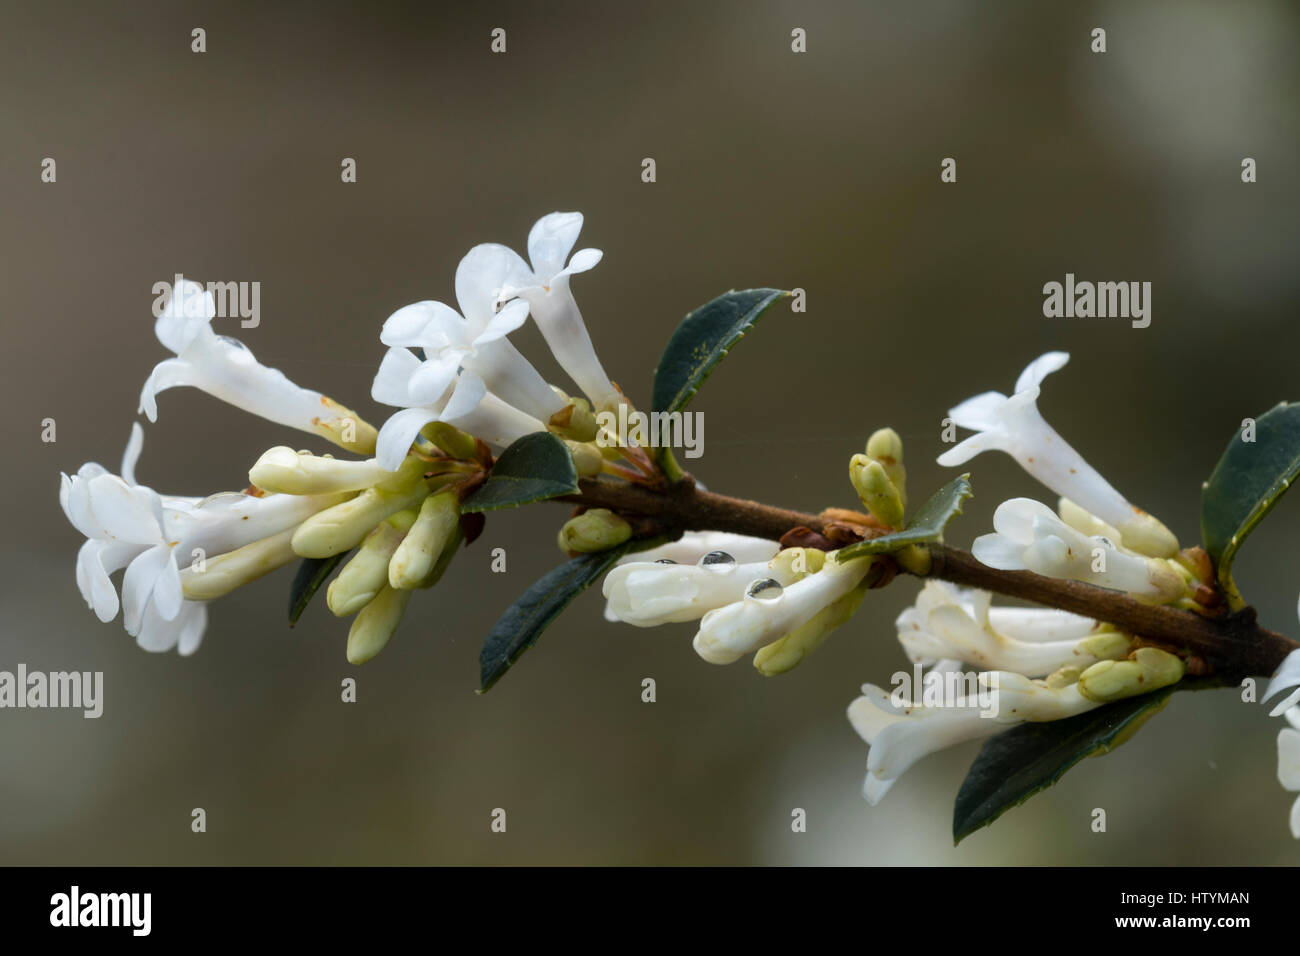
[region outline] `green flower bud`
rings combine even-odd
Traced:
[[[327,603],[332,613],[339,617],[346,617],[358,612],[377,596],[388,583],[389,563],[409,528],[415,522],[418,512],[412,509],[400,512],[379,523],[363,540],[357,553],[346,563],[327,589]]]
[[[211,600],[221,597],[250,582],[297,559],[291,545],[293,528],[281,533],[249,544],[236,550],[205,559],[202,571],[189,567],[182,569],[180,575],[184,597],[190,600]]]
[[[254,486],[271,492],[298,495],[307,495],[362,490],[388,478],[393,474],[382,469],[375,459],[360,461],[339,460],[329,456],[316,456],[306,452],[299,452],[285,446],[276,446],[264,452],[249,472],[249,479]]]
[[[400,511],[415,507],[430,493],[423,479],[424,463],[417,458],[407,458],[392,477],[362,492],[352,499],[317,513],[302,523],[293,536],[292,543],[294,552],[304,557],[322,558],[343,552],[357,545],[379,522]]]
[[[449,542],[459,529],[459,509],[457,495],[450,490],[428,496],[422,503],[418,517],[394,552],[388,568],[388,582],[391,587],[408,590],[417,587],[430,576]]]
[[[1132,638],[1124,633],[1111,630],[1105,630],[1088,636],[1079,642],[1078,649],[1081,654],[1089,655],[1100,660],[1120,660],[1127,655],[1132,644]]]
[[[435,421],[427,425],[421,430],[421,434],[449,456],[455,459],[470,461],[477,457],[477,441],[475,437],[445,422]]]
[[[565,523],[559,534],[558,543],[564,552],[590,553],[608,550],[630,539],[632,532],[631,526],[622,518],[607,509],[591,509]]]
[[[815,548],[785,548],[777,554],[772,565],[774,571],[780,572],[794,580],[821,570],[826,560],[826,552]]]
[[[1049,689],[1060,689],[1077,683],[1081,675],[1082,671],[1079,667],[1067,665],[1048,675],[1044,682]]]
[[[1108,702],[1150,692],[1178,682],[1183,676],[1185,665],[1179,657],[1157,648],[1143,647],[1136,652],[1133,660],[1103,660],[1092,665],[1083,672],[1078,681],[1079,693],[1096,702]]]
[[[594,441],[599,431],[598,423],[588,402],[580,398],[574,399],[567,396],[563,398],[570,403],[550,418],[548,425],[563,438],[583,443]]]
[[[904,517],[903,504],[898,489],[891,480],[880,462],[860,453],[852,458],[850,464],[850,478],[863,504],[880,523],[891,528],[902,528]]]
[[[765,676],[776,676],[792,669],[822,644],[831,633],[849,620],[862,602],[868,588],[859,586],[820,611],[809,620],[777,641],[758,650],[753,660],[754,667]]]
[[[385,587],[356,615],[349,632],[347,646],[347,657],[350,663],[360,665],[375,657],[387,644],[400,623],[412,591]]]
[[[867,456],[880,462],[886,473],[897,489],[901,501],[905,510],[907,501],[906,490],[906,471],[903,465],[903,443],[897,432],[891,428],[882,428],[873,433],[868,440],[866,448]]]
[[[1129,549],[1153,558],[1171,558],[1178,554],[1179,548],[1178,540],[1166,526],[1153,516],[1144,512],[1137,511],[1133,518],[1117,526],[1123,545]]]
[[[577,472],[580,477],[592,477],[601,473],[605,461],[601,451],[594,443],[565,440],[565,444],[572,455]]]
[[[1101,536],[1118,543],[1122,537],[1119,532],[1108,524],[1063,496],[1058,502],[1058,513],[1063,521],[1070,527],[1087,536]]]

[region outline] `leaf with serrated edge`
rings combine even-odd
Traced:
[[[891,553],[913,544],[933,542],[940,539],[946,526],[956,515],[961,513],[963,501],[974,496],[968,474],[963,474],[941,488],[919,508],[904,530],[869,539],[846,546],[839,551],[839,561],[870,554]]]
[[[461,512],[478,512],[517,507],[541,500],[578,493],[578,478],[570,452],[561,439],[547,432],[535,432],[522,437],[505,449],[494,465],[486,482],[472,493],[461,504]]]
[[[767,309],[778,300],[790,296],[787,291],[763,288],[729,292],[696,309],[685,317],[671,336],[654,374],[653,410],[659,412],[679,411],[686,406],[715,368],[739,339],[753,326]]]
[[[291,589],[289,604],[289,626],[294,626],[312,599],[316,592],[333,571],[351,552],[350,551],[324,558],[304,558],[298,568]]]
[[[1300,473],[1300,405],[1283,402],[1258,418],[1255,423],[1255,442],[1242,441],[1243,428],[1232,438],[1202,490],[1202,535],[1204,546],[1215,565],[1219,583],[1234,610],[1245,605],[1231,574],[1236,553],[1241,544],[1273,507]]]

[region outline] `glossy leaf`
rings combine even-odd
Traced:
[[[571,454],[561,439],[547,432],[536,432],[520,438],[503,451],[493,467],[487,481],[461,503],[461,512],[480,512],[516,507],[533,502],[578,492],[578,478]]]
[[[288,613],[290,627],[294,626],[312,599],[316,592],[329,577],[337,566],[349,556],[350,551],[324,558],[304,558],[298,568],[291,589]]]
[[[1239,546],[1273,507],[1300,473],[1300,404],[1281,403],[1256,420],[1252,430],[1243,426],[1231,440],[1203,488],[1202,499],[1202,536],[1205,548],[1215,565],[1220,585],[1234,610],[1245,605],[1232,577],[1232,566]]]

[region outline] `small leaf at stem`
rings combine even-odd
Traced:
[[[535,432],[520,438],[503,451],[493,467],[487,481],[468,496],[461,504],[461,512],[481,512],[513,507],[578,492],[578,478],[571,454],[561,439],[547,432]]]
[[[839,552],[839,559],[844,560],[865,555],[895,552],[909,545],[939,541],[946,526],[962,509],[962,503],[973,495],[969,474],[963,474],[941,488],[917,510],[904,530],[872,538],[846,546]]]

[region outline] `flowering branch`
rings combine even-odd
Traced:
[[[1118,592],[1071,580],[1047,577],[1030,571],[1003,571],[983,564],[968,552],[938,544],[929,546],[932,562],[927,576],[1026,600],[1112,624],[1149,642],[1187,651],[1227,683],[1248,676],[1270,676],[1299,644],[1284,635],[1258,625],[1254,608],[1215,618],[1168,606],[1144,604]],[[580,480],[580,494],[555,499],[588,508],[604,508],[629,518],[639,517],[638,535],[675,535],[688,531],[714,531],[780,540],[798,527],[823,536],[845,535],[846,523],[841,512],[831,517],[790,510],[703,490],[688,476],[680,482],[658,489],[598,478]]]

